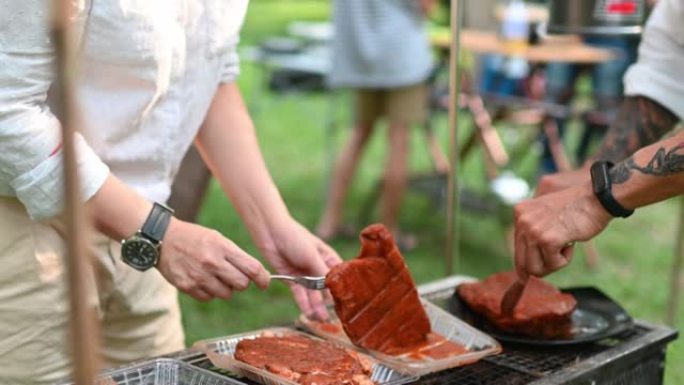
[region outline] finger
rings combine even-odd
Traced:
[[[226,248],[226,259],[252,281],[260,288],[264,289],[268,287],[270,282],[270,275],[263,265],[256,259],[231,242]]]
[[[559,270],[567,265],[568,263],[567,259],[562,255],[562,250],[556,247],[546,247],[542,249],[542,254],[544,259],[544,263],[547,269],[551,271],[555,271]]]
[[[514,255],[515,265],[516,271],[520,279],[527,279],[528,274],[525,263],[527,251],[526,244],[522,235],[516,226],[514,237]]]
[[[331,246],[324,242],[319,239],[318,242],[318,251],[323,261],[328,268],[331,268],[343,262],[342,258],[339,255]]]
[[[290,285],[293,296],[300,309],[305,315],[306,317],[311,319],[315,318],[315,314],[310,302],[307,294],[305,289],[299,285]]]
[[[574,253],[575,246],[575,242],[571,242],[565,246],[561,251],[561,254],[568,264],[572,261]]]
[[[232,291],[230,287],[226,285],[219,279],[216,277],[212,276],[205,279],[201,282],[200,288],[206,292],[213,297],[222,298],[220,299],[229,300],[232,296]]]
[[[322,292],[314,290],[307,290],[309,298],[309,303],[311,304],[314,316],[319,320],[323,321],[328,320],[329,316],[324,303],[323,298]]]
[[[327,304],[331,304],[333,303],[333,299],[332,295],[328,289],[322,291],[324,303]]]
[[[230,262],[226,256],[224,258],[218,269],[214,273],[221,282],[227,286],[237,291],[243,291],[247,289],[251,279]]]
[[[543,258],[541,254],[540,249],[538,245],[532,242],[527,239],[525,239],[527,254],[525,262],[526,270],[529,274],[536,276],[544,276],[546,273]]]
[[[214,297],[208,293],[204,290],[200,288],[197,288],[187,292],[190,296],[197,300],[204,302],[211,300]]]

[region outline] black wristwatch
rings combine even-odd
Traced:
[[[174,212],[171,208],[158,203],[154,203],[153,207],[141,229],[129,238],[122,240],[121,253],[121,257],[124,262],[134,268],[140,271],[144,271],[156,265],[160,256],[160,249],[162,241]]]
[[[611,161],[597,161],[592,164],[590,171],[593,189],[594,193],[601,204],[605,209],[609,213],[614,217],[620,217],[625,218],[631,216],[634,212],[634,210],[628,209],[621,205],[615,198],[612,193],[612,184],[609,172],[614,165]]]

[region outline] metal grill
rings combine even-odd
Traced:
[[[664,357],[654,357],[650,359],[619,374],[612,380],[607,380],[606,385],[629,385],[633,384],[648,385],[659,385],[663,383],[662,373],[663,371]]]
[[[595,343],[576,346],[552,347],[533,347],[509,344],[504,344],[504,352],[498,355],[487,357],[477,363],[436,373],[422,377],[414,384],[427,385],[457,384],[462,385],[588,385],[662,385],[666,347],[667,343],[677,338],[677,331],[666,327],[636,321],[634,327],[618,336]],[[445,303],[445,299],[451,295],[455,286],[463,281],[452,277],[442,282],[434,282],[419,288],[421,295],[442,307]],[[215,368],[202,353],[185,351],[185,355],[176,357],[193,365],[237,379],[234,375],[224,370]],[[238,379],[246,385],[259,385],[242,378]]]
[[[478,363],[433,374],[420,379],[416,384],[425,385],[433,385],[453,383],[472,385],[486,385],[490,384],[505,385],[517,385],[528,384],[536,379],[534,376],[488,362],[484,361]]]
[[[506,367],[526,373],[539,378],[562,369],[573,366],[586,359],[645,333],[646,329],[637,326],[623,334],[618,337],[592,344],[583,345],[578,347],[576,346],[533,348],[511,345],[504,345],[504,352],[498,355],[484,358],[484,360],[491,362],[497,365]]]

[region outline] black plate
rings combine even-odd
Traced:
[[[596,288],[590,287],[573,288],[561,289],[562,292],[573,295],[577,302],[577,309],[572,313],[573,325],[573,336],[569,339],[544,340],[517,334],[509,334],[498,329],[481,316],[472,311],[464,301],[457,295],[457,289],[447,303],[448,311],[467,322],[502,342],[542,346],[559,346],[580,344],[594,342],[617,335],[632,327],[633,320],[626,311],[614,301]]]

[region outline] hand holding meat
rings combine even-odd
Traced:
[[[299,276],[325,276],[331,267],[340,263],[342,259],[332,248],[310,232],[294,219],[288,219],[262,239],[257,242],[262,253],[269,263],[278,273]],[[308,290],[299,285],[290,285],[295,299],[303,313],[310,317],[325,320],[328,316],[323,301],[323,296],[320,291]]]
[[[590,239],[602,231],[612,218],[600,204],[589,185],[582,185],[539,197],[519,203],[515,208],[515,260],[516,268],[520,276],[532,275],[537,276],[543,276],[560,269],[567,265],[572,259],[573,247],[571,246],[574,241],[582,241]]]

